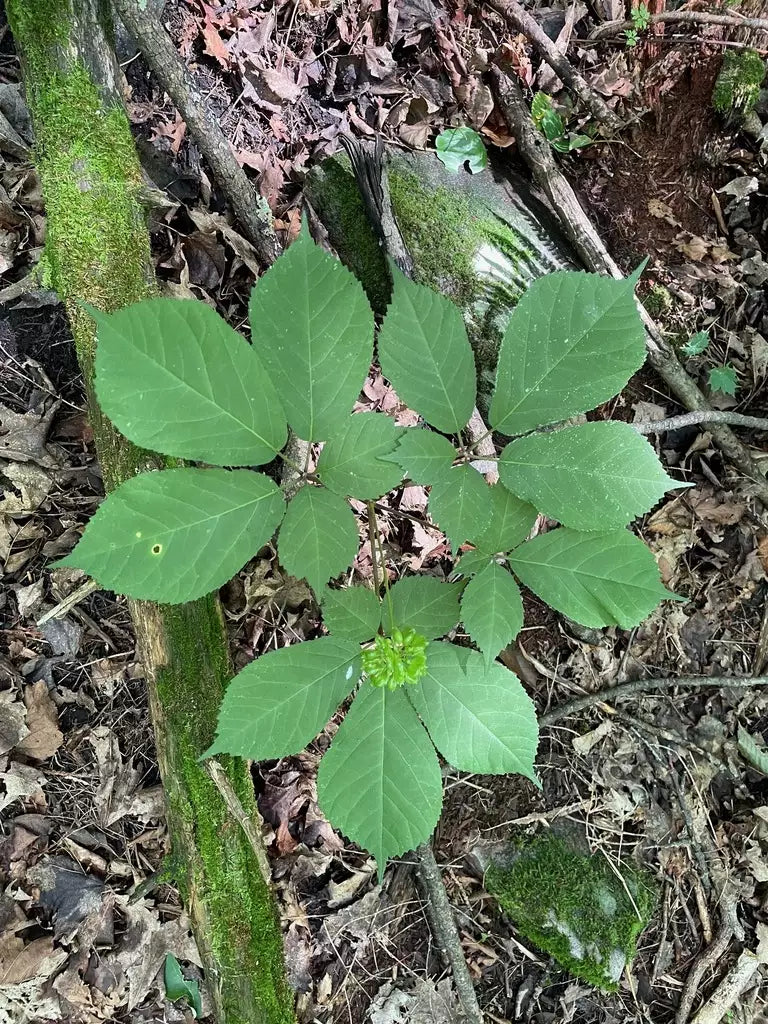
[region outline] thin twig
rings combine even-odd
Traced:
[[[668,11],[650,15],[650,24],[670,22],[700,24],[711,24],[750,29],[760,31],[768,31],[768,19],[744,17],[735,13],[727,15],[702,11],[680,10],[678,11]],[[616,35],[628,30],[636,29],[635,23],[631,21],[616,20],[603,23],[595,28],[588,36],[588,40],[595,40],[609,36]]]
[[[490,6],[505,18],[519,31],[525,34],[539,52],[545,61],[590,110],[594,117],[614,130],[622,128],[621,119],[609,108],[605,102],[590,86],[541,28],[537,21],[515,0],[490,0]]]
[[[768,431],[768,418],[755,417],[729,411],[715,410],[697,410],[676,416],[655,421],[638,422],[630,424],[637,432],[645,435],[677,430],[685,427],[709,423],[728,424],[732,426],[741,426],[760,431]]]
[[[714,676],[686,676],[658,679],[645,679],[633,681],[602,689],[566,702],[539,716],[539,727],[548,727],[597,703],[613,704],[618,700],[644,695],[655,690],[665,690],[681,687],[687,688],[720,687],[750,688],[768,685],[768,675],[747,677],[739,676],[732,677]]]
[[[589,270],[616,278],[624,277],[582,208],[572,188],[557,166],[546,138],[535,127],[519,86],[513,78],[505,75],[497,68],[491,68],[488,73],[501,109],[516,139],[519,151],[529,167],[536,182],[548,198],[562,225],[563,229],[584,264]],[[691,411],[710,411],[709,403],[697,384],[687,373],[652,319],[638,301],[638,308],[646,332],[646,346],[650,363],[685,407]],[[714,441],[733,465],[751,481],[753,491],[762,504],[768,509],[768,482],[747,448],[726,424],[713,423],[710,432]]]
[[[473,1024],[483,1024],[483,1017],[461,944],[460,938],[439,868],[430,845],[422,844],[415,851],[419,864],[417,875],[425,902],[432,932],[446,966],[451,970],[458,997],[465,1014]]]
[[[114,0],[115,9],[141,50],[148,65],[162,87],[172,100],[209,165],[217,182],[240,223],[244,233],[265,263],[270,264],[276,259],[279,250],[269,209],[265,201],[258,196],[235,156],[218,122],[210,112],[205,98],[195,85],[188,70],[163,25],[148,5],[143,10],[140,0]]]
[[[249,815],[243,807],[224,770],[216,759],[209,759],[205,764],[205,770],[218,790],[230,813],[235,820],[241,827],[251,848],[265,882],[268,886],[272,885],[271,867],[264,849],[263,839],[258,833],[253,815]],[[258,810],[253,813],[258,815]]]

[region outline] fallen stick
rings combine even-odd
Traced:
[[[483,1024],[484,1019],[476,995],[441,874],[430,845],[422,844],[415,851],[419,864],[417,875],[426,907],[431,929],[443,961],[451,968],[458,997],[467,1019],[474,1024]]]
[[[504,75],[499,68],[491,68],[488,73],[500,107],[516,140],[519,152],[527,164],[537,184],[547,196],[565,232],[585,266],[591,271],[619,278],[624,276],[606,248],[581,206],[575,193],[555,162],[548,141],[535,127],[520,89],[514,79]],[[638,307],[646,332],[646,345],[650,363],[688,411],[712,411],[704,394],[685,370],[649,315],[638,300]],[[747,449],[726,424],[713,422],[710,432],[714,441],[732,464],[751,481],[756,498],[768,509],[768,482]]]
[[[650,15],[650,24],[665,23],[710,24],[749,29],[759,31],[768,31],[768,19],[743,17],[735,13],[727,15],[701,11],[681,10],[679,11],[667,11],[657,14]],[[603,23],[590,32],[588,39],[593,41],[637,28],[632,21],[615,20]]]
[[[768,685],[768,675],[731,677],[713,676],[687,676],[637,680],[602,689],[568,701],[539,716],[539,727],[548,727],[565,718],[569,717],[598,703],[612,704],[619,700],[645,695],[653,691],[662,691],[679,687],[687,688],[720,687],[750,688]]]
[[[745,950],[740,955],[736,963],[721,982],[706,1004],[701,1008],[693,1019],[692,1024],[718,1024],[724,1017],[750,985],[760,966],[761,962],[753,952]]]
[[[507,20],[519,31],[526,35],[547,63],[563,81],[589,109],[595,118],[615,130],[622,128],[622,121],[607,105],[603,99],[592,90],[584,78],[558,49],[555,44],[546,34],[535,19],[515,0],[490,0],[490,6]]]
[[[768,431],[768,418],[755,417],[729,411],[713,410],[698,410],[655,421],[647,421],[630,424],[638,432],[645,435],[671,431],[690,426],[696,426],[708,423],[723,424],[745,427],[760,431]]]
[[[206,100],[195,85],[173,42],[151,8],[140,0],[114,0],[114,8],[137,43],[148,65],[159,83],[172,100],[209,165],[215,178],[237,218],[247,238],[254,246],[260,258],[268,265],[275,260],[279,252],[270,211],[265,201],[256,195],[252,184],[239,164],[219,125],[210,113]]]

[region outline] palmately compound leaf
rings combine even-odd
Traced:
[[[584,531],[609,531],[625,525],[638,515],[649,510],[668,489],[682,486],[667,475],[648,441],[630,426],[620,422],[592,422],[555,431],[527,436],[510,443],[503,451],[499,461],[499,472],[502,483],[543,513],[567,526]]]
[[[519,588],[509,571],[492,561],[469,582],[464,591],[461,598],[462,620],[471,638],[484,654],[485,665],[489,667],[500,651],[511,643],[523,626],[523,605]]]
[[[408,688],[407,694],[426,726],[435,745],[449,763],[460,770],[491,774],[518,773],[538,784],[534,764],[538,741],[538,728],[534,706],[516,676],[496,661],[486,668],[481,655],[472,650],[441,642],[432,642],[427,647],[427,673],[418,685]]]
[[[469,537],[469,541],[477,545],[478,550],[491,554],[509,551],[526,539],[534,525],[537,515],[536,509],[499,483],[488,488],[489,520],[487,527],[476,537]]]
[[[468,162],[470,173],[477,173],[481,171],[487,166],[488,158],[486,149],[479,134],[471,128],[464,126],[457,128],[444,130],[437,137],[435,145],[438,157],[448,170],[457,173],[464,168],[464,164]]]
[[[322,614],[326,626],[333,635],[362,643],[370,639],[378,632],[382,616],[382,603],[372,590],[363,586],[351,586],[340,589],[325,588],[322,598]]]
[[[473,411],[476,391],[476,372],[474,358],[462,317],[458,309],[449,299],[425,286],[414,283],[392,263],[393,285],[392,300],[379,333],[378,352],[382,372],[391,382],[400,398],[435,428],[446,433],[456,433],[465,427]]]
[[[428,486],[450,469],[456,456],[456,451],[450,441],[432,430],[415,427],[404,430],[394,452],[385,458],[398,464],[406,475],[413,483]]]
[[[194,600],[224,585],[273,535],[285,513],[285,503],[280,489],[267,476],[247,470],[180,468],[142,474],[127,480],[105,498],[73,551],[56,565],[76,566],[95,578],[103,587],[134,598],[173,604]]]
[[[645,356],[644,332],[634,299],[634,278],[621,281],[583,272],[561,271],[537,279],[523,294],[511,317],[500,348],[495,390],[490,409],[490,422],[494,429],[508,435],[522,434],[538,426],[561,421],[588,410],[616,395],[643,363]]]
[[[461,583],[447,583],[431,576],[413,576],[399,580],[390,589],[389,600],[384,602],[383,618],[386,632],[390,633],[393,628],[412,628],[418,634],[428,639],[439,637],[449,632],[461,619],[459,600],[462,588]]]
[[[404,431],[395,424],[394,419],[382,413],[357,413],[349,416],[339,433],[326,442],[317,464],[317,475],[327,487],[338,494],[364,500],[376,499],[398,486],[402,479],[402,472],[399,466],[382,458],[393,453],[399,437]]]
[[[276,388],[290,425],[298,436],[307,441],[326,440],[342,429],[363,384],[372,359],[374,326],[373,315],[362,286],[340,262],[315,245],[305,224],[299,237],[260,279],[252,291],[249,308],[253,347],[263,363]]]
[[[275,758],[298,753],[323,729],[337,708],[357,684],[360,674],[360,650],[357,642],[333,637],[321,637],[274,650],[262,655],[241,670],[227,688],[219,714],[216,739],[205,756],[226,753],[255,760]]]
[[[285,414],[274,389],[251,345],[204,302],[158,298],[142,301],[107,315],[87,306],[97,323],[98,339],[95,385],[100,407],[124,435],[142,447],[172,456],[227,466],[259,465],[271,461],[284,445],[288,434]]]
[[[330,822],[343,833],[375,856],[381,878],[388,858],[409,851],[428,840],[439,818],[442,802],[442,778],[437,755],[427,733],[402,688],[391,690],[364,682],[329,750],[322,759],[317,780],[319,806]]]
[[[278,538],[278,553],[281,564],[293,576],[306,579],[318,595],[328,580],[338,575],[348,567],[357,553],[359,541],[356,521],[351,508],[345,499],[324,488],[303,486],[289,504]]]
[[[582,625],[595,628],[616,625],[626,630],[642,622],[662,600],[677,598],[662,585],[654,555],[643,542],[625,529],[607,533],[582,533],[566,528],[561,528],[527,541],[510,555],[509,563],[520,580],[549,605]]]
[[[448,537],[455,553],[463,542],[483,534],[490,524],[489,486],[482,475],[471,466],[464,464],[444,471],[434,479],[429,498],[429,513],[431,518]]]

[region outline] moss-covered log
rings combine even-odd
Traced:
[[[141,177],[129,125],[116,86],[116,70],[100,0],[8,0],[7,11],[22,62],[27,95],[36,131],[36,159],[46,203],[48,229],[44,265],[46,274],[67,308],[86,385],[97,453],[108,490],[142,469],[160,466],[157,458],[130,445],[101,414],[93,394],[94,323],[78,305],[80,299],[108,311],[153,294],[155,288],[144,211],[141,204]],[[213,738],[218,707],[230,670],[226,636],[217,599],[211,598],[172,608],[136,602],[131,607],[138,645],[146,672],[160,768],[167,796],[168,821],[180,886],[192,920],[218,1019],[223,1024],[287,1024],[294,1019],[292,997],[285,980],[280,929],[269,881],[262,876],[257,859],[239,825],[230,818],[222,797],[197,759]],[[253,790],[247,764],[234,760],[224,763],[231,785],[246,809],[254,810]]]

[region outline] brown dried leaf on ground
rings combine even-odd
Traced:
[[[58,726],[58,716],[55,704],[49,694],[47,684],[41,680],[26,687],[24,693],[24,701],[27,711],[26,723],[29,732],[16,748],[18,752],[34,760],[41,761],[53,756],[62,744],[64,736]]]
[[[7,770],[0,772],[0,780],[5,792],[0,792],[0,813],[18,799],[30,800],[35,802],[40,810],[44,809],[45,801],[43,794],[43,787],[47,780],[37,767],[20,764],[11,760]]]
[[[25,707],[14,695],[11,691],[2,691],[0,695],[0,755],[4,754],[16,747],[28,735],[30,730],[26,724],[26,718],[27,712]]]
[[[106,725],[94,728],[88,738],[94,749],[99,771],[99,784],[94,796],[94,803],[99,822],[104,826],[110,826],[131,811],[133,795],[141,777],[141,772],[134,768],[132,760],[124,761],[120,750],[117,735]]]
[[[146,901],[131,903],[127,896],[117,896],[116,902],[126,919],[127,928],[122,940],[108,960],[125,972],[129,984],[128,1009],[131,1010],[145,998],[163,965],[167,953],[171,952],[180,960],[187,960],[201,967],[200,957],[191,930],[190,922],[184,912],[178,918],[162,922],[156,908]]]

